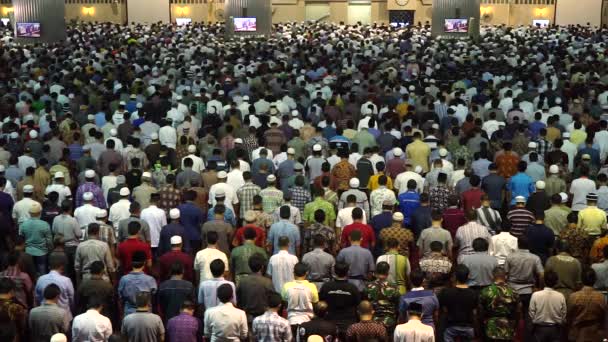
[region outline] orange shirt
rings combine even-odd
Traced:
[[[506,152],[496,157],[497,170],[499,175],[505,178],[510,178],[518,172],[517,166],[520,160],[518,156],[517,156],[511,152]]]

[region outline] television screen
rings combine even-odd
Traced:
[[[182,26],[190,24],[192,21],[192,19],[190,18],[176,18],[176,23],[178,26]]]
[[[450,33],[454,32],[459,33],[467,33],[468,31],[468,19],[445,19],[444,24],[445,33],[446,32],[450,32]]]
[[[536,27],[548,27],[550,23],[550,21],[548,20],[544,20],[544,19],[542,20],[533,20],[533,26]]]
[[[256,18],[234,18],[234,31],[237,32],[255,32],[257,29],[257,25]]]
[[[36,38],[41,37],[41,32],[40,23],[17,23],[16,26],[17,37]]]

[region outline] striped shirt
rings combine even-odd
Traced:
[[[476,222],[468,222],[468,223],[458,228],[456,235],[456,243],[459,249],[458,260],[459,264],[464,255],[470,255],[474,253],[472,245],[474,240],[478,238],[483,238],[490,242],[491,236],[488,230],[488,228]]]
[[[517,207],[509,211],[507,215],[507,219],[511,221],[512,226],[510,231],[512,235],[518,238],[526,233],[527,228],[534,222],[534,216],[531,212],[524,208]]]
[[[288,342],[292,340],[291,328],[289,322],[285,319],[281,317],[275,312],[267,311],[262,315],[257,317],[253,320],[252,329],[253,337],[254,335],[256,341],[265,342]]]
[[[500,228],[502,220],[500,214],[497,210],[493,209],[490,207],[483,207],[476,209],[477,215],[477,219],[479,223],[489,228],[491,233],[494,234]]]

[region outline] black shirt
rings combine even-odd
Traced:
[[[544,264],[549,256],[550,250],[553,246],[555,241],[555,236],[552,230],[543,224],[533,224],[528,227],[527,232],[527,236],[529,243],[529,248],[530,252],[538,256]]]
[[[549,209],[551,205],[549,197],[545,191],[537,191],[531,194],[526,205],[527,209],[534,214],[540,213],[544,213],[544,211]]]
[[[318,335],[322,337],[324,342],[333,342],[337,340],[337,326],[331,322],[318,317],[314,317],[311,321],[306,322],[298,326],[297,332],[297,336],[299,337],[298,341],[307,341],[309,336]]]
[[[335,280],[324,284],[321,288],[321,291],[318,298],[328,303],[328,312],[325,318],[328,320],[336,322],[356,322],[357,320],[356,309],[361,300],[361,296],[356,286],[345,280]]]
[[[473,310],[475,310],[478,304],[478,298],[475,292],[468,288],[462,288],[450,287],[442,290],[439,294],[438,298],[441,307],[447,309],[447,322],[448,326],[473,326]]]
[[[268,294],[274,292],[274,288],[270,279],[256,274],[251,274],[241,278],[238,286],[236,290],[238,301],[238,307],[246,312],[248,321],[249,322],[253,321],[253,318],[263,314],[268,306],[267,302]]]
[[[194,302],[194,288],[191,282],[179,279],[170,279],[161,283],[158,290],[158,295],[159,303],[165,322],[176,316],[180,313],[181,306],[185,300],[190,300]]]

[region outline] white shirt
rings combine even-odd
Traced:
[[[205,170],[204,162],[203,162],[202,158],[199,157],[193,154],[189,154],[181,160],[181,168],[183,169],[185,168],[184,161],[187,157],[188,158],[192,159],[193,163],[192,170],[200,174],[201,173]]]
[[[561,151],[564,152],[568,155],[568,168],[570,172],[572,172],[574,168],[574,159],[576,155],[578,152],[578,148],[575,144],[571,143],[569,139],[565,139],[561,148]]]
[[[275,169],[278,169],[279,165],[284,161],[288,159],[287,154],[286,152],[281,152],[278,154],[272,159],[275,166]],[[269,152],[268,158],[272,158],[271,157]]]
[[[304,125],[304,122],[300,119],[297,117],[293,118],[288,122],[288,125],[294,129],[300,130]]]
[[[239,169],[233,169],[232,171],[228,172],[227,177],[226,183],[236,190],[241,189],[239,188],[245,184],[245,182],[243,177],[243,173],[244,172]]]
[[[151,204],[150,206],[142,210],[140,217],[143,220],[148,223],[150,229],[151,247],[158,247],[160,236],[160,232],[163,226],[167,225],[167,221],[166,214],[164,210],[159,208],[155,205]]]
[[[342,228],[353,223],[354,221],[352,217],[352,213],[353,209],[357,207],[357,206],[353,207],[346,207],[339,210],[337,216],[336,223],[336,227]],[[365,209],[363,212],[362,224],[367,224]]]
[[[231,301],[206,310],[204,316],[204,333],[206,336],[211,335],[211,341],[236,341],[245,340],[248,335],[248,326],[245,311],[235,308]]]
[[[596,133],[594,139],[594,144],[597,144],[599,148],[600,156],[600,161],[604,161],[608,155],[608,131],[604,130],[597,132]]]
[[[434,342],[435,340],[433,327],[422,323],[419,319],[410,319],[407,323],[401,324],[397,326],[394,332],[393,342]]]
[[[251,156],[251,160],[255,161],[257,159],[260,157],[260,152],[262,149],[266,149],[267,153],[267,159],[272,160],[273,158],[273,152],[269,149],[263,146],[261,146],[256,149],[252,151]]]
[[[23,199],[15,203],[13,207],[12,216],[17,222],[19,224],[23,223],[23,222],[31,217],[29,211],[30,207],[35,203],[38,202],[28,197],[24,197]]]
[[[34,158],[30,156],[24,155],[22,155],[18,157],[18,167],[25,173],[26,173],[26,169],[30,167],[36,168],[36,162]]]
[[[101,342],[109,340],[107,339],[113,334],[112,325],[110,319],[104,316],[94,309],[89,309],[84,313],[77,316],[73,319],[72,330],[72,341],[78,342],[82,341],[91,342]]]
[[[71,197],[71,191],[69,187],[63,184],[52,184],[48,186],[47,187],[45,191],[45,195],[47,195],[51,192],[57,192],[59,196],[58,195],[58,200],[57,204],[60,206],[63,201],[67,198]]]
[[[121,199],[110,207],[108,219],[112,222],[115,229],[118,229],[119,223],[121,220],[126,219],[130,217],[130,208],[131,202],[127,199]]]
[[[96,218],[96,214],[99,212],[99,208],[87,203],[77,208],[74,212],[74,216],[77,220],[80,227],[87,227],[91,223],[97,222]]]
[[[285,250],[280,250],[277,254],[273,255],[269,260],[267,274],[272,277],[272,281],[274,288],[277,293],[281,293],[284,284],[294,280],[294,276],[293,273],[294,267],[298,262],[297,256],[290,254]]]
[[[419,193],[422,193],[424,181],[422,176],[416,172],[410,171],[405,171],[396,176],[394,183],[394,187],[398,190],[398,194],[403,194],[401,193],[407,192],[408,188],[407,187],[407,183],[411,180],[415,180],[417,184],[417,188],[416,188]]]
[[[159,140],[161,144],[171,148],[176,148],[177,138],[177,133],[176,129],[170,126],[164,126],[159,129],[158,136],[159,134]]]
[[[587,202],[586,197],[588,194],[596,191],[596,186],[594,181],[588,178],[578,178],[572,181],[569,192],[573,195],[571,207],[573,211],[579,211],[587,207]]]
[[[488,251],[489,255],[496,257],[499,265],[504,265],[506,259],[510,254],[518,249],[517,238],[508,232],[501,232],[491,238]]]
[[[206,280],[209,280],[214,278],[210,270],[210,263],[218,258],[224,262],[227,271],[229,270],[229,266],[228,259],[225,253],[215,248],[208,247],[198,252],[195,257],[194,264],[194,270],[199,273],[199,281],[202,282]]]
[[[106,203],[107,203],[108,195],[109,190],[117,186],[117,176],[113,175],[107,175],[102,177],[101,182],[101,186]]]
[[[233,204],[238,204],[239,202],[236,193],[235,189],[230,185],[226,183],[217,183],[212,185],[209,191],[209,199],[208,203],[212,206],[215,206],[216,202],[215,198],[215,194],[218,189],[223,189],[225,193],[225,199],[224,203],[226,207],[232,209],[234,213]]]

